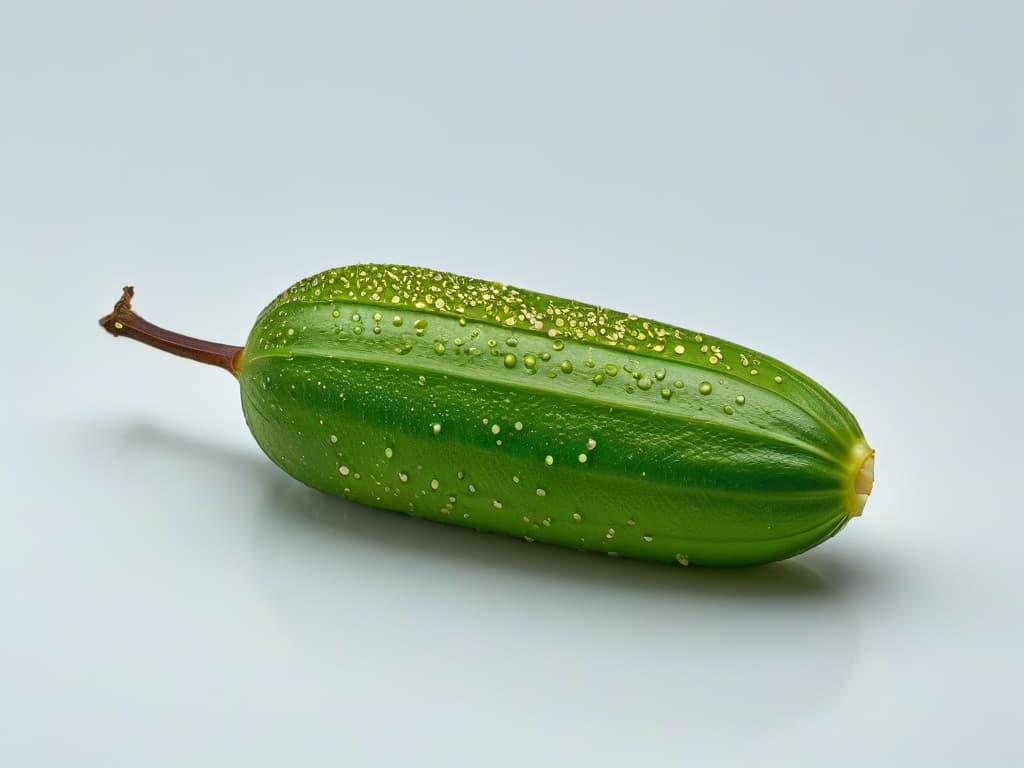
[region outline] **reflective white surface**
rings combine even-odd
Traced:
[[[0,246],[5,272],[4,438],[0,455],[0,757],[4,765],[686,765],[1010,765],[1021,760],[1020,446],[1022,189],[1021,13],[1013,4],[805,6],[593,3],[280,5],[97,3],[6,8],[0,31]],[[611,560],[435,525],[325,497],[292,481],[263,457],[245,427],[231,377],[103,334],[95,323],[131,281],[141,315],[177,331],[240,344],[260,308],[291,281],[326,267],[362,260],[424,264],[599,303],[736,339],[796,365],[832,389],[856,414],[878,455],[876,488],[862,518],[809,555],[763,569],[723,572]]]

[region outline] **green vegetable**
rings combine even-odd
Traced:
[[[160,330],[130,310],[131,288],[102,323],[108,331],[227,369],[238,377],[247,424],[265,453],[286,472],[314,488],[375,507],[537,541],[617,555],[690,564],[749,565],[789,557],[828,539],[862,511],[873,480],[873,455],[855,419],[830,393],[801,373],[767,356],[719,339],[620,312],[452,274],[405,266],[359,265],[330,270],[296,283],[261,312],[244,348],[214,344]]]

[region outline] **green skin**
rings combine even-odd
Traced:
[[[871,452],[854,417],[823,387],[780,362],[734,344],[675,327],[589,305],[432,270],[390,265],[356,265],[325,272],[295,284],[261,313],[236,364],[246,421],[264,452],[285,471],[310,486],[366,505],[535,541],[629,557],[699,565],[736,566],[764,563],[796,555],[837,533],[864,505],[855,488],[857,473]]]

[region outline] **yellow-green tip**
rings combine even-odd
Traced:
[[[860,442],[854,448],[851,458],[852,490],[850,508],[850,517],[855,517],[861,514],[873,487],[874,479],[874,463],[875,451],[864,442]]]

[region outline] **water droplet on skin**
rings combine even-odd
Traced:
[[[527,535],[526,535],[522,538],[528,543],[534,543],[535,539]]]
[[[386,447],[384,453],[385,457],[389,459],[393,457],[393,449],[390,447]]]
[[[351,316],[351,320],[356,323],[360,322],[361,320],[361,316],[357,313],[353,313]]]
[[[572,373],[573,369],[573,365],[571,361],[565,360],[559,365],[562,372],[567,374]]]
[[[660,382],[665,379],[667,373],[665,369],[660,369],[655,372],[655,379]]]
[[[670,399],[672,395],[672,391],[667,388],[663,388],[660,393],[662,398],[666,400]]]
[[[439,341],[435,343],[433,349],[436,355],[443,355],[446,350],[445,344]]]
[[[332,317],[336,318],[340,317],[340,310],[336,309],[332,311]]]
[[[500,431],[500,425],[496,424],[494,424],[491,428],[491,433],[497,435]]]
[[[650,390],[652,386],[652,382],[651,379],[645,376],[643,376],[637,380],[637,387],[644,391]]]
[[[498,500],[495,500],[492,502],[495,509],[502,509],[503,505],[502,502]]]
[[[774,381],[777,385],[782,383],[782,377],[778,375],[774,377]]]
[[[403,319],[399,316],[395,316],[392,320],[392,325],[396,327],[400,327],[403,323]]]
[[[417,380],[418,385],[421,386],[425,386],[426,382],[425,376],[421,375],[420,375]]]
[[[432,479],[430,483],[430,487],[434,490],[438,490],[439,488],[439,481],[436,479]]]
[[[739,405],[744,405],[746,400],[744,395],[737,395],[735,399],[735,402]]]
[[[578,461],[581,463],[586,463],[588,459],[587,455],[582,453],[578,455]]]
[[[576,512],[575,511],[572,515],[573,520],[577,522],[581,521],[582,517],[580,513]]]
[[[615,534],[616,533],[614,528],[609,528],[605,535],[607,539],[611,539],[614,538]]]
[[[689,566],[689,560],[687,555],[678,552],[675,556],[676,561],[680,564],[684,566]]]
[[[289,336],[295,335],[294,334],[294,328],[289,328],[287,332]]]
[[[699,390],[700,394],[705,395],[709,395],[712,391],[712,386],[710,382],[704,381],[699,386]]]
[[[680,380],[676,380],[673,382],[673,386],[678,389],[680,389],[684,387],[684,382]]]
[[[537,361],[536,356],[528,352],[523,358],[524,366],[529,369],[534,369],[536,365]]]
[[[417,330],[422,331],[426,329],[428,324],[425,319],[421,318],[414,322],[413,327]]]
[[[733,415],[734,411],[733,407],[729,405],[725,405],[723,408],[724,413],[728,415]]]
[[[548,352],[543,352],[540,356],[541,360],[545,362],[549,361],[551,358],[551,354]]]
[[[592,379],[593,383],[599,385],[603,383],[605,377],[603,373],[599,372],[594,375]]]
[[[442,427],[441,423],[436,423],[435,421],[431,428],[434,435],[438,435],[441,431]]]
[[[332,444],[337,443],[338,439],[336,435],[332,434],[329,439]]]
[[[756,369],[752,369],[748,372],[751,376],[755,376],[758,375],[758,370]]]
[[[517,475],[513,475],[512,478],[513,482],[517,484],[520,482],[520,477]]]
[[[595,439],[589,438],[587,441],[586,446],[588,451],[596,448],[597,443]]]
[[[518,344],[518,339],[514,337],[511,337],[506,340],[506,345],[510,347],[516,347]]]
[[[719,358],[715,355],[710,355],[708,359],[708,362],[713,365],[717,364],[719,362]]]
[[[408,474],[404,472],[399,472],[398,475],[399,478],[403,483],[408,481]]]
[[[511,353],[509,353],[504,356],[503,361],[505,368],[514,368],[517,363],[517,359],[515,355]]]
[[[608,375],[613,377],[617,375],[618,371],[618,367],[615,365],[610,363],[605,365],[605,371]]]
[[[516,423],[515,421],[514,427],[516,431],[520,431],[522,430],[524,425],[521,421],[517,421]]]
[[[486,341],[488,347],[494,349],[497,345],[497,340],[492,338],[493,339],[488,339],[487,343]]]
[[[543,487],[539,487],[537,488],[536,489],[536,495],[539,497],[545,497],[547,493],[546,489],[542,488]]]
[[[350,472],[350,470],[348,466],[344,466],[339,467],[339,471],[342,476],[348,476]]]
[[[551,527],[552,519],[549,517],[542,519],[542,524],[546,527]]]
[[[549,466],[553,465],[554,461],[554,459],[552,455],[547,455],[544,460],[546,465]]]
[[[559,339],[553,342],[552,347],[555,351],[560,351],[564,349],[564,342]]]
[[[646,534],[642,536],[642,540],[647,543],[651,543],[653,541],[653,537]]]

